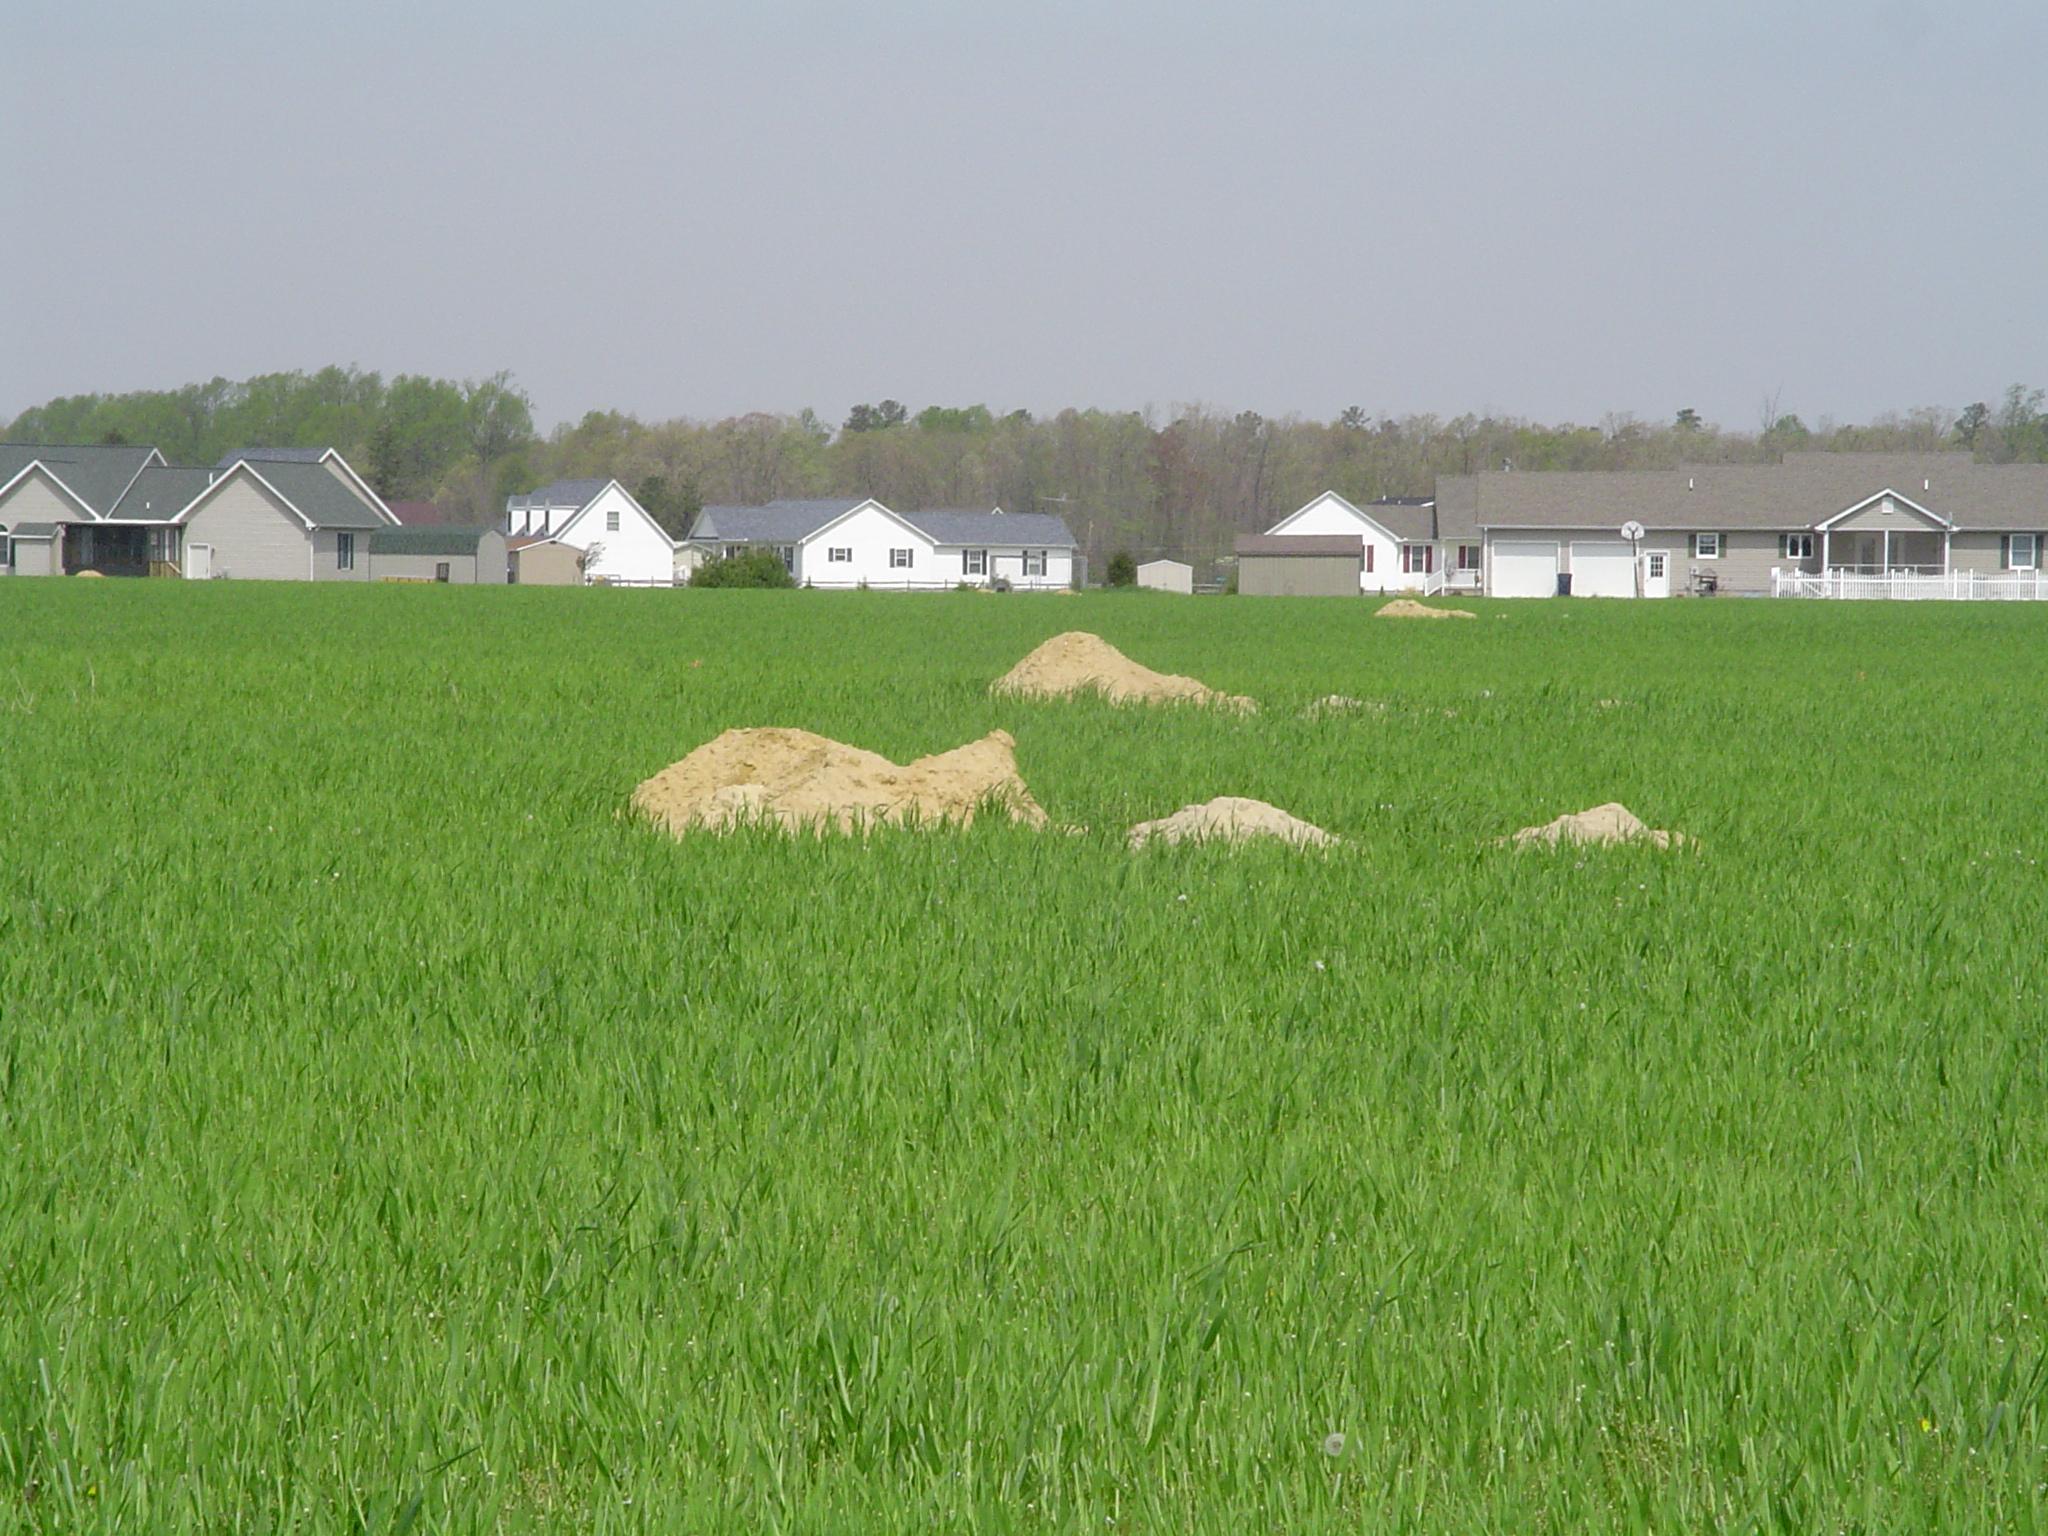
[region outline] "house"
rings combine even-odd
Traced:
[[[774,549],[799,585],[827,588],[865,587],[932,590],[1003,583],[1017,590],[1058,590],[1073,585],[1078,545],[1062,519],[1047,514],[945,509],[898,513],[873,499],[831,500],[783,500],[759,506],[715,506],[702,509],[687,541],[709,557],[728,556],[759,548]]]
[[[1689,592],[1847,596],[2048,596],[2038,576],[2048,525],[2048,464],[1978,464],[1967,451],[1917,454],[1800,452],[1773,464],[1706,465],[1646,471],[1506,471],[1444,478],[1438,482],[1438,533],[1446,548],[1478,549],[1488,596],[1550,596],[1568,586],[1572,595],[1660,597]]]
[[[1239,595],[1264,596],[1355,596],[1360,594],[1365,545],[1357,532],[1339,532],[1323,534],[1284,534],[1240,535],[1235,542]]]
[[[372,580],[478,584],[506,584],[510,576],[506,536],[493,526],[430,525],[386,528],[371,533],[367,545]]]
[[[583,579],[597,583],[669,586],[675,581],[676,542],[615,478],[561,479],[526,495],[507,498],[504,532],[511,539],[548,539],[578,551],[583,559]]]
[[[583,551],[554,539],[520,535],[508,540],[509,580],[517,585],[579,586],[584,584]]]
[[[1187,594],[1193,592],[1193,567],[1186,563],[1168,559],[1157,559],[1137,565],[1137,585],[1141,588]]]
[[[12,527],[25,553],[9,553],[12,573],[208,577],[302,580],[367,579],[366,535],[396,522],[389,510],[334,449],[244,449],[228,455],[210,469],[171,467],[155,448],[0,445],[0,532]]]
[[[1333,491],[1326,491],[1271,527],[1262,538],[1354,538],[1360,543],[1359,590],[1378,592],[1420,590],[1434,584],[1431,580],[1440,563],[1433,497],[1385,497],[1360,506]],[[1257,558],[1280,558],[1277,554],[1264,554]]]

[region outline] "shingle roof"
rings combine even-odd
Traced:
[[[232,469],[245,459],[254,464],[317,464],[334,450],[330,448],[237,448],[231,453],[223,453],[213,464],[214,469]]]
[[[314,527],[342,529],[377,529],[389,526],[386,521],[354,495],[334,474],[321,464],[293,460],[250,463],[249,468],[289,501]]]
[[[157,451],[153,447],[128,445],[68,445],[0,444],[0,486],[8,483],[32,462],[41,461],[49,471],[97,515],[103,516]]]
[[[29,539],[36,540],[54,538],[59,530],[59,525],[51,523],[31,522],[18,525],[12,531],[11,536],[18,539]]]
[[[436,526],[446,524],[449,520],[445,510],[432,501],[387,501],[386,506],[403,526]]]
[[[942,509],[899,513],[901,517],[940,545],[993,545],[1044,548],[1074,548],[1077,542],[1062,519],[1057,515]]]
[[[370,553],[417,555],[476,555],[483,536],[498,531],[487,526],[443,525],[425,525],[409,527],[384,527],[372,532],[368,540],[368,549]]]
[[[1233,551],[1239,556],[1329,557],[1336,556],[1361,557],[1363,549],[1362,535],[1319,535],[1247,534],[1237,536]]]
[[[2029,531],[2048,528],[2048,464],[1983,465],[1966,453],[1897,454],[1808,452],[1768,465],[1706,465],[1647,471],[1516,471],[1445,477],[1438,482],[1438,515],[1442,538],[1472,537],[1482,528],[1617,528],[1630,518],[1659,530],[1804,530],[1888,489],[1965,529]]]
[[[123,497],[108,513],[109,518],[123,521],[168,522],[208,487],[216,477],[215,472],[199,468],[151,466],[140,473]]]
[[[797,543],[834,519],[862,504],[867,498],[780,500],[759,506],[708,506],[701,509],[689,535],[692,541],[725,542]]]
[[[510,496],[507,501],[507,511],[569,508],[581,510],[612,482],[610,477],[559,479],[523,496]]]

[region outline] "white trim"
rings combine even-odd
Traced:
[[[1398,544],[1402,541],[1401,537],[1334,490],[1326,490],[1267,530],[1266,536],[1285,535],[1288,527],[1325,501],[1334,501],[1344,509],[1392,542]]]
[[[142,464],[110,505],[110,510],[117,509],[121,502],[139,479],[141,474],[150,466],[150,459],[154,458],[160,467],[169,467],[158,448],[152,446]],[[135,519],[114,519],[110,515],[105,521],[142,521]]]
[[[548,535],[549,541],[559,541],[573,529],[576,525],[605,494],[615,487],[643,521],[657,536],[668,542],[672,552],[683,544],[659,525],[621,482],[613,477]]]
[[[1843,520],[1887,498],[1896,501],[1931,521],[1939,528],[1952,531],[1956,528],[1955,524],[1889,487],[1872,495],[1829,518],[1811,525],[1815,531],[1828,531]]]
[[[106,520],[91,507],[55,474],[44,461],[37,459],[31,461],[15,476],[0,488],[0,499],[4,499],[24,478],[38,469],[67,497],[85,513],[88,521],[101,522]]]
[[[871,507],[880,512],[929,547],[935,550],[939,547],[938,541],[925,531],[918,528],[902,515],[895,512],[874,498],[868,498],[821,524],[797,542],[806,546],[842,522]]]

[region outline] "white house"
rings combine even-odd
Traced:
[[[1190,594],[1193,590],[1193,568],[1186,563],[1168,559],[1157,559],[1141,563],[1137,567],[1137,584],[1140,588]]]
[[[687,542],[711,558],[736,554],[752,548],[773,548],[800,585],[935,590],[1004,582],[1016,590],[1058,590],[1072,585],[1077,544],[1061,518],[1044,514],[944,509],[901,514],[872,499],[777,501],[761,506],[716,506],[703,508]]]
[[[677,544],[615,478],[562,479],[526,495],[507,498],[504,532],[508,538],[556,542],[580,552],[586,581],[670,586],[676,578]]]
[[[1383,498],[1360,507],[1333,491],[1326,491],[1266,531],[1268,537],[1308,537],[1357,536],[1362,544],[1360,590],[1375,592],[1418,590],[1434,584],[1439,564],[1433,498]]]

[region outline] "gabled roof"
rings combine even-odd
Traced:
[[[367,542],[369,553],[376,554],[431,556],[472,556],[477,554],[483,537],[498,530],[485,526],[445,525],[382,527],[371,533]]]
[[[387,501],[386,506],[403,526],[446,525],[449,521],[448,513],[433,501]]]
[[[52,479],[69,492],[92,517],[104,517],[145,467],[163,462],[162,456],[154,446],[116,445],[53,445],[0,443],[0,490],[12,484],[32,464],[40,463]]]
[[[206,490],[216,477],[215,472],[207,469],[153,466],[143,470],[108,515],[114,521],[170,523],[196,498]]]
[[[1077,543],[1064,521],[1054,514],[942,509],[901,513],[900,517],[939,545],[985,546],[990,545],[1072,549]]]
[[[729,505],[702,507],[690,532],[691,542],[776,543],[797,543],[859,506],[865,505],[869,497],[807,500],[784,499],[757,506]]]
[[[522,496],[507,497],[507,511],[569,508],[579,510],[586,506],[614,481],[610,477],[560,479]]]
[[[343,530],[381,529],[390,526],[390,520],[352,494],[322,463],[291,460],[258,463],[244,459],[225,472],[214,475],[213,481],[177,515],[177,521],[184,522],[222,488],[241,477],[251,477],[285,502],[307,527]]]
[[[1773,464],[1702,465],[1646,471],[1514,471],[1443,477],[1437,482],[1439,524],[1444,538],[1474,537],[1482,528],[1616,528],[1632,518],[1657,531],[1809,531],[1887,490],[1961,530],[2048,531],[2048,464],[1984,465],[1962,451],[1919,454],[1801,452]]]
[[[1301,537],[1284,532],[1291,524],[1315,507],[1331,501],[1351,514],[1365,526],[1374,528],[1396,542],[1424,542],[1436,537],[1434,501],[1391,497],[1369,504],[1371,511],[1361,507],[1333,490],[1326,490],[1265,531],[1267,536]]]
[[[213,467],[218,470],[230,469],[238,462],[318,464],[334,449],[329,448],[251,447],[234,450],[223,455]]]

